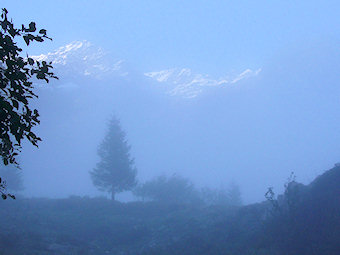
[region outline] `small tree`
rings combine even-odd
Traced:
[[[133,192],[135,196],[140,197],[144,200],[145,199],[166,203],[177,203],[181,204],[190,203],[199,203],[200,199],[197,191],[191,181],[178,175],[173,174],[170,178],[165,175],[159,176],[140,185]]]
[[[110,193],[113,201],[115,198],[115,194],[123,191],[132,189],[136,184],[136,169],[134,165],[134,159],[131,158],[130,153],[130,147],[126,140],[124,131],[121,130],[120,122],[115,118],[113,118],[109,123],[108,131],[104,139],[98,149],[98,154],[100,158],[100,162],[96,166],[90,173],[94,185],[101,191],[105,191]]]
[[[242,197],[241,192],[239,187],[236,183],[232,182],[228,188],[227,193],[227,195],[229,200],[229,204],[232,206],[241,206],[242,204]]]
[[[214,189],[206,187],[201,189],[201,197],[205,204],[210,205],[233,206],[231,207],[237,206],[241,206],[242,202],[241,193],[238,185],[234,183],[232,183],[227,187],[222,186],[222,187],[218,189]]]

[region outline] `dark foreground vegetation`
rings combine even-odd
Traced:
[[[262,203],[239,207],[221,206],[202,206],[202,204],[181,204],[154,202],[143,202],[121,203],[101,198],[87,198],[73,197],[66,199],[23,199],[1,201],[0,220],[0,254],[4,255],[75,254],[215,254],[235,255],[286,254],[292,255],[315,254],[340,254],[340,167],[336,166],[305,186],[292,180],[286,184],[285,193],[277,198],[271,194],[267,194],[268,200]]]

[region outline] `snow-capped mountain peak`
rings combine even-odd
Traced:
[[[128,76],[128,71],[124,67],[124,61],[114,59],[109,52],[105,51],[101,48],[96,46],[85,40],[83,41],[76,41],[59,48],[53,52],[36,56],[34,58],[41,61],[52,61],[54,67],[57,73],[61,77],[73,78],[80,75],[98,79],[103,79],[112,76]]]
[[[165,92],[173,96],[180,96],[186,98],[194,98],[209,88],[214,87],[223,87],[233,85],[241,81],[251,77],[256,76],[260,73],[261,69],[255,70],[247,69],[241,73],[229,75],[221,78],[213,78],[205,74],[196,73],[188,68],[174,68],[158,71],[154,71],[143,73],[139,73],[130,68],[127,68],[126,62],[115,58],[111,53],[100,48],[85,40],[83,41],[76,41],[59,48],[53,52],[32,57],[40,61],[52,61],[56,75],[60,78],[59,82],[63,82],[60,87],[69,87],[71,83],[76,87],[87,81],[93,83],[93,79],[103,81],[110,83],[115,78],[133,81],[137,84],[146,82],[146,86],[151,86],[152,83],[161,84]]]
[[[229,76],[231,77],[214,79],[207,75],[195,73],[189,68],[181,68],[183,69],[172,68],[172,69],[150,72],[145,73],[144,75],[160,83],[167,84],[170,89],[169,89],[168,93],[172,95],[180,95],[188,98],[192,98],[198,95],[203,92],[203,90],[209,87],[214,87],[234,84],[240,81],[257,75],[260,73],[261,69],[255,70],[247,69],[239,74]]]

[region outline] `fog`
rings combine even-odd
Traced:
[[[336,117],[340,109],[339,100],[338,72],[339,62],[336,44],[322,42],[317,45],[291,46],[284,56],[278,56],[262,66],[260,71],[233,83],[217,86],[202,86],[202,91],[194,91],[195,97],[189,96],[185,93],[171,94],[174,85],[170,82],[166,84],[154,80],[123,65],[109,77],[101,76],[98,70],[95,74],[99,77],[81,74],[84,68],[81,57],[73,56],[71,68],[80,68],[78,72],[63,76],[68,67],[56,64],[55,71],[61,79],[38,88],[39,98],[35,103],[41,114],[41,124],[36,130],[43,139],[37,150],[30,145],[25,146],[21,157],[26,189],[27,196],[66,197],[70,195],[93,196],[100,195],[91,183],[89,172],[98,160],[96,151],[107,130],[108,120],[114,115],[118,117],[127,136],[138,171],[138,180],[143,181],[164,173],[177,173],[189,178],[200,187],[216,187],[232,182],[239,184],[245,203],[262,201],[268,187],[272,186],[282,192],[284,182],[293,170],[300,182],[307,183],[338,161],[339,144],[335,141],[339,132],[339,121]],[[97,46],[88,46],[89,42],[74,42],[78,48],[79,54],[92,54]],[[106,62],[108,66],[116,64],[115,60]]]
[[[248,6],[234,2],[227,4],[217,1],[211,4],[167,3],[102,3],[72,1],[72,3],[60,1],[54,4],[37,1],[32,4],[19,3],[25,8],[15,8],[15,1],[5,1],[15,21],[26,22],[33,20],[46,28],[54,40],[42,46],[33,45],[27,52],[54,62],[55,72],[60,79],[47,84],[37,83],[36,90],[40,98],[31,103],[37,107],[41,116],[41,124],[35,130],[42,139],[38,149],[26,143],[20,157],[24,178],[25,196],[62,198],[72,195],[89,196],[105,195],[92,185],[89,173],[98,161],[97,149],[105,134],[108,122],[113,115],[118,117],[125,132],[138,173],[138,180],[142,182],[163,174],[179,174],[192,180],[197,187],[217,187],[233,182],[239,184],[245,204],[262,201],[268,187],[272,187],[280,193],[289,174],[293,171],[299,181],[306,184],[338,161],[340,145],[337,141],[340,124],[338,117],[339,107],[339,38],[335,33],[334,21],[339,22],[327,6],[320,6],[315,2],[304,5],[259,2],[258,8],[248,1]],[[128,194],[120,199],[132,199]],[[322,22],[316,18],[324,17],[328,17]],[[219,18],[208,12],[213,11]],[[277,18],[269,22],[276,14]]]
[[[0,165],[0,225],[0,253],[14,255],[77,254],[82,255],[121,254],[125,255],[228,254],[232,255],[276,254],[281,255],[340,254],[340,197],[340,117],[340,22],[338,1],[235,1],[124,0],[106,1],[81,0],[33,1],[4,0],[0,20],[0,105],[1,153],[4,165]],[[38,97],[29,99],[29,109],[38,109],[40,123],[32,128],[41,139],[36,147],[24,136],[17,159],[20,169],[7,156],[13,152],[6,149],[10,142],[28,130],[35,119],[30,120],[23,93],[28,83],[23,82],[29,75]],[[41,79],[46,62],[51,64],[58,79],[50,79],[48,83]],[[22,50],[18,59],[11,39]],[[43,27],[52,39],[45,38]]]

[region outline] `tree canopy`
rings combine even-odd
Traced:
[[[108,131],[98,149],[98,153],[100,160],[95,167],[90,173],[93,183],[100,191],[105,191],[110,193],[113,201],[115,198],[115,194],[123,191],[132,189],[136,184],[136,174],[137,172],[134,164],[134,160],[130,154],[130,147],[127,142],[125,133],[121,128],[119,120],[114,117],[109,123]]]
[[[22,48],[18,47],[16,39],[22,39],[28,47],[31,42],[42,42],[46,39],[52,39],[48,37],[45,29],[41,29],[37,32],[36,24],[32,22],[27,26],[23,25],[19,28],[16,28],[11,20],[7,17],[8,11],[3,7],[0,22],[0,155],[5,165],[12,163],[17,164],[16,157],[21,150],[21,146],[22,140],[26,139],[36,147],[41,139],[31,130],[32,128],[40,123],[38,110],[30,107],[29,100],[38,96],[33,92],[33,83],[31,77],[49,82],[49,78],[57,78],[51,70],[53,64],[44,61],[40,62],[28,56],[22,56]]]
[[[236,184],[232,183],[227,187],[216,189],[205,187],[198,190],[190,180],[177,174],[173,174],[172,176],[161,175],[143,183],[138,185],[133,192],[136,197],[140,197],[144,201],[155,201],[164,203],[187,204],[195,204],[229,206],[241,206],[242,204],[241,193],[239,188]]]
[[[187,203],[196,203],[200,201],[199,195],[191,181],[179,175],[175,174],[169,177],[165,175],[159,176],[140,185],[134,190],[134,195],[143,199],[151,200],[160,202],[171,203],[180,203],[178,204]]]

